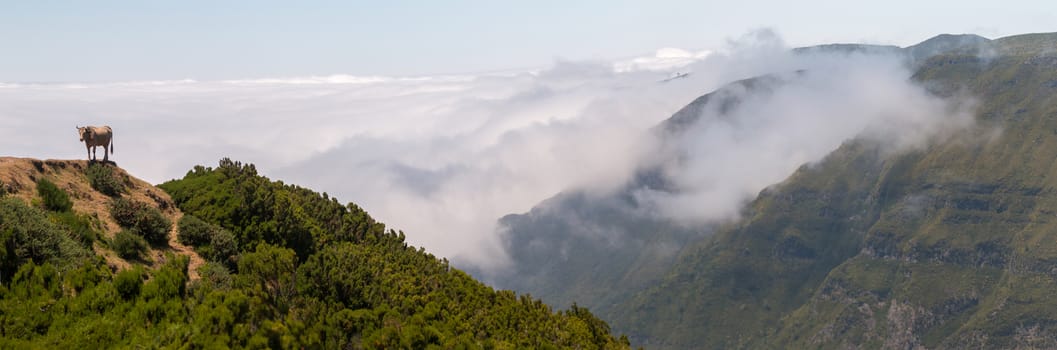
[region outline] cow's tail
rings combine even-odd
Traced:
[[[111,133],[110,145],[109,150],[110,154],[113,154],[114,152],[114,140],[113,133]]]

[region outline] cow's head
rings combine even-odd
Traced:
[[[79,141],[80,141],[92,140],[91,129],[87,127],[81,127],[77,127],[79,137],[80,137]]]

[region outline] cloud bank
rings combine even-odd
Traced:
[[[793,56],[774,34],[764,31],[736,40],[722,50],[698,53],[668,48],[651,57],[612,62],[558,62],[543,70],[467,76],[383,77],[334,76],[226,81],[178,81],[82,84],[0,84],[0,154],[44,158],[85,158],[73,128],[77,125],[110,124],[115,130],[115,161],[134,174],[154,183],[180,177],[195,164],[213,165],[222,156],[256,164],[263,174],[356,202],[391,227],[404,230],[410,242],[457,262],[495,269],[507,261],[496,234],[496,220],[503,215],[525,211],[541,201],[571,187],[607,192],[624,184],[640,167],[658,164],[656,156],[675,146],[690,155],[679,165],[665,170],[683,191],[679,193],[638,193],[663,215],[680,220],[697,221],[727,217],[759,190],[788,176],[801,163],[816,161],[846,139],[866,134],[914,145],[955,120],[947,102],[931,97],[908,81],[909,73],[895,58],[841,55]],[[745,96],[751,102],[728,118],[707,115],[677,140],[658,140],[648,131],[688,102],[731,81],[764,74],[787,74],[801,70],[809,72],[766,97]],[[676,71],[692,73],[683,78],[660,82]]]
[[[153,184],[180,177],[196,164],[212,165],[223,156],[256,164],[265,175],[330,193],[342,200],[356,202],[391,227],[406,231],[411,243],[427,247],[436,254],[475,263],[498,261],[502,254],[491,232],[498,216],[529,209],[539,201],[571,186],[607,186],[623,182],[644,148],[642,132],[707,88],[690,82],[656,83],[668,75],[667,69],[693,61],[692,53],[664,50],[662,56],[634,59],[640,67],[604,62],[558,62],[543,70],[471,76],[387,77],[332,76],[220,81],[174,81],[46,84],[4,83],[0,86],[0,154],[41,158],[85,158],[84,144],[78,143],[74,126],[109,124],[115,129],[115,162]]]
[[[818,161],[847,141],[853,138],[874,142],[889,154],[925,147],[932,142],[950,137],[973,126],[973,100],[967,97],[945,99],[934,96],[910,80],[911,74],[901,57],[873,54],[816,52],[797,55],[775,55],[769,66],[790,68],[769,75],[749,87],[739,84],[725,88],[720,93],[722,97],[741,102],[728,109],[716,102],[705,107],[698,121],[667,141],[658,154],[670,154],[657,164],[675,189],[662,190],[642,189],[635,192],[636,198],[655,213],[689,224],[699,224],[736,218],[743,205],[765,188],[782,181],[802,165]]]

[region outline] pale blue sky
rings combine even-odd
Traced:
[[[566,1],[152,1],[0,1],[0,82],[255,78],[339,74],[370,75],[414,75],[475,72],[545,66],[557,58],[578,60],[622,58],[650,53],[659,48],[709,49],[722,47],[726,41],[757,28],[773,28],[792,46],[837,42],[861,42],[908,45],[940,33],[977,33],[991,38],[1020,33],[1054,31],[1057,9],[1053,1],[879,1],[868,4],[858,1],[634,1],[612,0]]]

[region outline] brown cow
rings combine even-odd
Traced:
[[[108,153],[112,154],[114,150],[113,143],[113,133],[111,127],[107,126],[95,127],[97,126],[88,126],[84,127],[77,127],[78,133],[81,141],[85,142],[87,151],[88,151],[89,160],[97,160],[95,154],[97,146],[102,146],[104,149],[104,162],[108,161]]]

